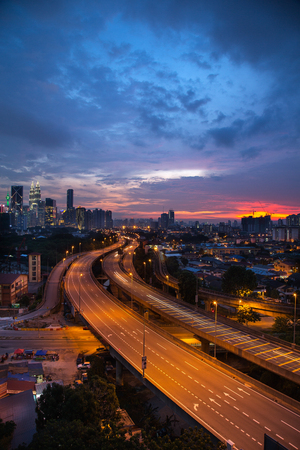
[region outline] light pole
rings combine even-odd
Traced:
[[[197,310],[198,304],[198,277],[196,274],[196,289],[195,300],[195,304]]]
[[[144,266],[144,280],[146,283],[146,262],[145,261],[143,262]]]
[[[81,299],[80,294],[81,282],[81,278],[83,274],[81,272],[79,279],[79,315],[81,310],[80,305],[80,301]]]
[[[217,303],[215,300],[213,303],[215,306],[215,338],[214,353],[214,358],[216,358],[216,333],[217,317]]]
[[[142,362],[143,378],[144,378],[145,371],[147,364],[147,358],[145,354],[145,321],[146,315],[148,312],[148,310],[144,310],[144,322],[143,339],[143,351]]]
[[[79,244],[79,253],[81,253],[81,241]]]
[[[152,261],[153,260],[149,259],[150,265],[150,277],[149,284],[152,284],[152,264],[151,266]]]
[[[168,286],[169,279],[169,275],[166,275],[167,283],[167,294],[169,291],[169,284]]]
[[[131,281],[131,309],[133,309],[133,301],[132,294],[133,280],[133,273],[130,273]]]
[[[73,254],[74,246],[72,246],[72,256]]]
[[[297,295],[296,293],[292,294],[295,296],[294,313],[294,317],[293,332],[293,345],[295,345],[295,341],[296,329],[296,307]]]

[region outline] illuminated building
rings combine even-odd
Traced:
[[[11,186],[11,209],[12,211],[22,213],[23,207],[23,186]]]
[[[80,206],[77,208],[76,209],[76,219],[77,225],[79,230],[84,230],[85,228],[85,208]]]
[[[174,211],[173,210],[169,210],[168,217],[168,226],[173,226],[175,222],[175,221]]]
[[[28,255],[28,259],[29,277],[29,282],[33,282],[36,283],[41,281],[41,254],[39,253],[32,253]]]
[[[46,198],[45,201],[45,226],[55,226],[57,221],[57,214],[56,201],[50,198]]]

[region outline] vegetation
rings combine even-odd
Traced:
[[[287,341],[288,342],[293,342],[294,332],[294,317],[290,315],[285,315],[287,316],[279,316],[275,317],[274,322],[272,328],[272,332],[282,339]],[[300,346],[299,325],[300,325],[299,320],[296,319],[295,336],[295,343]]]
[[[178,278],[179,290],[182,300],[187,302],[193,304],[195,303],[195,299],[196,291],[197,280],[194,274],[191,272],[187,270],[183,270],[180,274]]]
[[[10,447],[11,442],[16,425],[14,421],[6,421],[5,424],[1,418],[0,419],[0,448],[3,450],[8,450]]]
[[[258,321],[261,321],[261,318],[258,312],[254,311],[253,308],[246,305],[242,306],[239,306],[239,307],[237,311],[237,321],[242,324],[245,324],[247,327],[249,322],[254,323]]]
[[[239,266],[231,266],[224,274],[222,278],[222,288],[223,292],[239,296],[246,296],[250,295],[253,290],[257,287],[257,282],[255,274],[251,270],[247,270],[245,267]]]

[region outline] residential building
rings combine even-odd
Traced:
[[[27,274],[8,274],[0,273],[0,305],[6,307],[10,307],[16,303],[18,303],[18,299],[24,294],[28,292],[28,278]]]
[[[28,255],[28,259],[29,277],[29,282],[37,283],[41,281],[42,280],[41,273],[41,254],[39,253],[32,253]]]

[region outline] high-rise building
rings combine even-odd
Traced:
[[[11,186],[11,209],[16,212],[22,213],[23,207],[23,186]]]
[[[175,217],[174,212],[173,210],[169,210],[168,217],[168,224],[169,226],[173,226],[175,222]]]
[[[270,215],[265,215],[267,216],[255,217],[251,216],[247,217],[243,217],[241,222],[242,226],[242,231],[249,233],[264,233],[272,228],[271,217]]]
[[[160,225],[162,229],[167,229],[168,227],[168,223],[169,217],[167,213],[162,213],[161,216],[161,221]]]
[[[293,214],[286,217],[286,222],[287,226],[300,226],[300,213],[298,214]]]
[[[104,229],[105,225],[105,211],[101,209],[94,209],[93,212],[93,218],[92,227],[95,229]]]
[[[77,208],[76,209],[76,219],[77,225],[79,230],[84,230],[85,228],[85,208],[80,206]]]
[[[73,208],[73,189],[68,189],[67,192],[67,210],[71,208]]]
[[[113,222],[112,215],[112,211],[108,210],[106,211],[105,212],[105,228],[109,229],[113,228]]]
[[[56,200],[54,200],[50,198],[46,198],[45,201],[45,226],[55,226],[57,222],[57,215]]]

